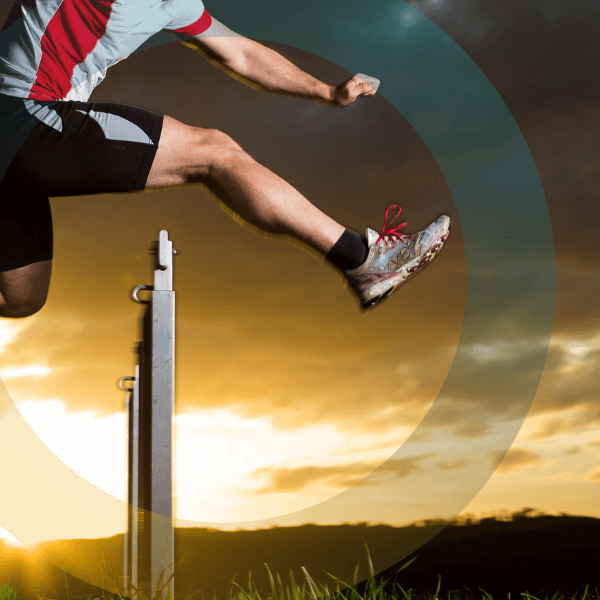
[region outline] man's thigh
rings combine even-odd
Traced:
[[[52,222],[48,197],[143,191],[157,149],[162,127],[163,116],[140,108],[110,103],[44,102],[27,99],[22,101],[21,114],[24,108],[35,122],[33,129],[21,145],[0,183],[0,272],[12,271],[34,263],[52,260]]]
[[[0,184],[0,273],[16,270],[33,263],[51,260],[53,255],[53,238],[52,217],[49,199],[45,191],[33,185],[11,164]]]
[[[163,116],[157,113],[136,107],[112,103],[92,103],[68,101],[43,102],[28,99],[24,101],[27,110],[39,122],[18,152],[11,166],[33,185],[45,191],[49,197],[131,192],[143,190],[157,150],[162,128]]]

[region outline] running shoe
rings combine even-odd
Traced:
[[[349,286],[357,296],[362,309],[371,308],[394,291],[399,286],[417,273],[439,253],[449,235],[450,217],[445,215],[439,218],[422,231],[411,235],[403,235],[398,232],[406,223],[391,227],[392,223],[400,216],[401,208],[397,203],[387,207],[383,229],[379,235],[371,229],[367,229],[368,256],[364,263],[355,269],[344,272]],[[388,216],[391,208],[397,208],[398,212],[388,225]]]

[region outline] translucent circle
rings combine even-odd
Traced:
[[[444,174],[458,212],[464,236],[467,272],[466,310],[459,343],[451,368],[436,400],[413,434],[392,457],[356,486],[307,509],[272,519],[234,524],[240,528],[315,522],[357,522],[381,503],[397,503],[398,507],[419,504],[426,513],[435,497],[436,517],[455,515],[466,507],[494,472],[518,433],[536,393],[548,351],[555,304],[555,262],[550,220],[541,183],[525,140],[498,92],[471,59],[443,30],[409,5],[363,3],[332,0],[309,7],[299,2],[288,2],[282,17],[278,0],[254,4],[231,0],[218,18],[247,37],[272,40],[309,51],[354,72],[365,72],[382,80],[378,93],[383,94],[421,136]],[[25,545],[36,528],[36,514],[45,521],[64,508],[65,500],[92,513],[123,514],[127,505],[90,484],[61,463],[31,431],[3,387],[0,416],[1,478],[16,485],[0,509],[0,523]],[[378,571],[395,564],[437,532],[423,529],[407,542],[368,549],[379,556]],[[297,545],[290,539],[288,552],[292,565],[299,565],[316,548]],[[35,496],[43,489],[43,505],[23,519],[22,499]],[[68,568],[73,575],[100,586],[100,575],[75,566]],[[337,551],[363,550],[363,540],[358,534],[355,543]],[[214,527],[219,524],[178,521],[179,526]],[[5,147],[2,174],[13,156]],[[348,38],[344,39],[344,24],[361,23],[364,27],[348,27]],[[154,38],[140,50],[166,41]],[[454,468],[440,468],[440,460],[453,463]],[[439,499],[444,498],[444,515],[439,514]],[[336,37],[326,34],[335,25]],[[27,471],[30,482],[19,475]]]

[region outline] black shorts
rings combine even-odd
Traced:
[[[128,192],[143,190],[155,156],[163,125],[163,115],[137,107],[111,103],[91,103],[75,101],[41,101],[0,96],[0,139],[4,140],[0,160],[0,207],[0,272],[18,268],[35,262],[52,259],[52,224],[49,197]]]

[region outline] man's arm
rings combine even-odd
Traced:
[[[181,40],[184,44],[197,50],[222,69],[248,84],[269,91],[293,95],[343,106],[350,104],[360,95],[370,96],[376,93],[378,80],[369,78],[373,83],[373,87],[357,76],[337,86],[325,84],[299,68],[277,52],[259,43],[235,33],[213,18],[211,26],[201,34]]]

